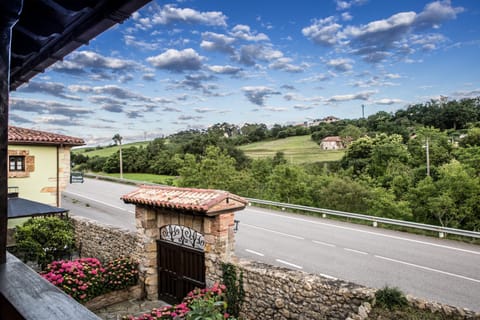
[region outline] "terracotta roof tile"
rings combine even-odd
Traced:
[[[42,131],[23,128],[13,126],[9,126],[8,135],[8,143],[13,144],[17,143],[22,144],[49,144],[58,145],[62,144],[66,145],[77,146],[84,145],[85,143],[83,139],[70,136],[63,135]]]
[[[143,185],[138,189],[120,198],[126,203],[139,204],[163,208],[178,209],[201,213],[210,214],[228,210],[234,211],[243,209],[249,201],[243,198],[225,191],[206,189],[183,188],[156,186],[151,186]]]

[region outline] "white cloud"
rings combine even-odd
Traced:
[[[342,27],[340,24],[336,23],[336,18],[332,16],[326,18],[317,20],[316,18],[311,25],[302,29],[302,34],[317,44],[328,46],[332,46],[336,44],[340,41],[341,34],[339,32]]]
[[[352,69],[352,64],[354,61],[350,59],[339,58],[337,59],[332,59],[327,62],[327,65],[333,68],[338,71],[343,72],[344,72],[348,71]]]
[[[222,34],[211,32],[203,32],[202,35],[202,41],[200,45],[202,49],[209,51],[216,51],[225,52],[231,54],[234,52],[234,47],[231,45],[235,42],[235,38]]]
[[[152,22],[155,24],[159,24],[166,25],[179,22],[195,24],[201,24],[215,26],[220,26],[224,27],[228,25],[226,22],[227,18],[222,12],[216,11],[200,12],[196,10],[188,8],[179,8],[172,4],[168,4],[160,8],[158,12],[153,15]]]
[[[362,92],[351,94],[339,95],[335,95],[331,97],[326,100],[328,102],[341,102],[355,100],[368,100],[373,94],[378,93],[375,91],[364,91],[366,92]]]
[[[202,62],[205,58],[201,56],[192,48],[188,48],[181,51],[174,49],[169,49],[163,53],[158,55],[147,58],[147,62],[151,63],[155,67],[159,69],[165,69],[174,72],[182,72],[188,70],[199,70],[202,66]]]
[[[384,98],[382,99],[376,100],[375,99],[374,104],[385,105],[390,105],[394,104],[403,103],[403,100],[397,99]]]
[[[249,26],[245,25],[235,25],[237,26],[233,27],[231,32],[229,33],[235,38],[247,41],[252,41],[256,42],[261,41],[268,41],[269,37],[263,33],[254,33],[251,31]]]
[[[235,75],[242,71],[242,69],[240,68],[229,65],[222,66],[218,65],[212,65],[214,66],[209,66],[208,69],[213,72],[218,74],[222,74]]]

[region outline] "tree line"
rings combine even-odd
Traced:
[[[243,196],[392,218],[480,231],[480,98],[455,101],[438,100],[411,106],[393,113],[379,112],[364,119],[343,120],[331,123],[323,123],[314,127],[286,126],[276,125],[270,128],[263,124],[247,124],[242,127],[224,123],[216,125],[204,131],[188,130],[163,138],[154,139],[145,147],[123,148],[123,172],[146,172],[179,176],[175,182],[178,186],[223,189]],[[288,163],[282,153],[277,153],[274,157],[254,160],[247,157],[237,146],[244,143],[307,134],[319,143],[326,136],[337,135],[343,137],[348,145],[344,157],[338,162],[318,163],[299,165]],[[89,158],[80,154],[72,155],[72,159],[80,168],[94,171],[119,172],[119,157],[118,152],[106,158]]]

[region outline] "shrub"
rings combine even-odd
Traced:
[[[101,264],[98,259],[92,258],[82,258],[71,261],[62,260],[58,261],[55,261],[48,265],[46,272],[42,273],[42,276],[50,282],[58,287],[77,301],[81,302],[85,302],[103,293],[104,292],[102,275],[104,270],[101,266]]]
[[[243,287],[243,271],[240,271],[239,276],[237,276],[237,269],[234,264],[226,263],[222,263],[223,277],[223,281],[228,289],[226,292],[227,312],[234,316],[238,318],[245,294]]]
[[[195,289],[188,293],[187,295],[180,304],[172,306],[168,306],[158,309],[153,309],[150,313],[142,315],[138,317],[130,316],[124,316],[122,320],[158,320],[162,319],[175,320],[180,318],[184,318],[188,320],[198,320],[202,319],[221,320],[225,319],[236,320],[226,312],[227,308],[227,304],[225,301],[225,297],[226,287],[223,285],[216,284],[212,287],[203,289]]]
[[[138,263],[137,263],[130,259],[122,257],[111,261],[105,266],[104,279],[104,284],[107,291],[114,291],[124,289],[136,284],[138,280]]]
[[[402,307],[408,304],[407,300],[401,290],[395,287],[390,287],[386,286],[383,288],[378,290],[375,294],[376,300],[376,304],[383,308],[387,308],[387,309],[391,310],[397,307]]]
[[[82,258],[71,261],[63,260],[53,262],[47,266],[47,270],[40,274],[47,280],[61,289],[66,293],[76,300],[82,303],[86,302],[102,294],[123,289],[136,284],[138,280],[138,263],[123,257],[114,260],[108,263],[104,269],[99,260],[95,258]]]
[[[57,217],[46,217],[27,220],[22,226],[18,226],[15,235],[17,248],[20,258],[24,261],[36,261],[44,269],[49,262],[63,258],[64,256],[71,255],[74,249],[74,230],[70,220],[66,219],[61,219]]]

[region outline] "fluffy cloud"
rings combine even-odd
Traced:
[[[238,62],[248,66],[252,66],[255,65],[257,60],[269,62],[272,62],[278,59],[283,58],[283,54],[281,51],[275,50],[270,46],[253,44],[251,45],[245,45],[241,47],[237,57]]]
[[[339,32],[342,27],[340,24],[336,23],[335,17],[331,16],[323,19],[314,20],[312,25],[309,26],[302,29],[302,34],[317,44],[328,46],[333,46],[339,42]]]
[[[59,72],[75,75],[81,75],[86,73],[86,69],[90,69],[95,70],[96,73],[103,71],[121,72],[133,71],[139,69],[140,65],[136,62],[132,60],[128,60],[111,57],[107,57],[91,51],[77,51],[79,52],[74,52],[65,60],[57,63],[52,66],[52,70]]]
[[[151,63],[155,67],[159,69],[163,69],[168,70],[174,72],[181,72],[189,70],[199,70],[202,66],[202,62],[205,58],[201,56],[192,48],[190,48],[179,51],[175,49],[170,49],[161,54],[147,58],[147,62]]]
[[[152,23],[166,25],[176,23],[205,24],[203,25],[220,26],[224,27],[228,25],[226,22],[227,18],[222,12],[216,11],[201,12],[193,9],[187,8],[179,8],[172,4],[168,4],[162,7],[161,6],[159,11],[155,13],[151,21]],[[144,24],[148,23],[146,20]]]
[[[297,110],[301,110],[300,111],[313,109],[313,106],[298,105],[294,105],[293,108]]]
[[[398,99],[382,98],[384,99],[375,100],[374,102],[375,104],[384,105],[389,105],[401,103],[403,102],[402,100]]]
[[[160,43],[151,41],[144,41],[136,39],[133,35],[124,35],[124,41],[127,46],[130,46],[145,50],[156,50],[160,48]]]
[[[234,50],[233,43],[235,42],[235,38],[230,37],[225,35],[212,32],[203,32],[202,35],[202,41],[200,45],[202,49],[209,51],[217,51],[226,53],[233,54]]]
[[[38,93],[48,94],[54,96],[65,99],[74,100],[83,100],[79,97],[70,95],[66,92],[66,87],[64,84],[51,82],[39,82],[33,81],[23,86],[18,90],[19,92]]]
[[[83,85],[72,85],[68,87],[72,92],[93,93],[101,95],[106,94],[111,96],[117,99],[139,101],[148,102],[152,101],[152,99],[115,85],[95,86],[95,87]]]
[[[352,94],[338,95],[333,96],[327,99],[326,102],[334,103],[355,100],[363,100],[365,101],[369,99],[372,95],[376,93],[376,91],[367,91],[365,92],[356,93]]]
[[[432,2],[426,5],[422,11],[418,13],[412,11],[404,12],[399,12],[387,18],[374,21],[361,25],[344,27],[337,22],[337,18],[333,16],[322,19],[313,20],[312,24],[302,29],[303,35],[317,44],[327,46],[342,45],[351,52],[362,57],[366,62],[376,63],[394,55],[404,56],[413,53],[416,47],[420,46],[422,50],[433,50],[437,48],[439,43],[444,41],[443,37],[438,35],[421,35],[427,29],[437,29],[446,21],[454,19],[465,9],[461,7],[452,7],[450,0]],[[364,2],[359,0],[349,1],[338,0],[336,9],[343,10]],[[351,16],[347,14],[342,16],[345,21],[349,20]]]
[[[340,59],[332,59],[327,62],[327,64],[330,68],[331,67],[340,72],[344,72],[348,71],[352,69],[352,65],[353,61],[354,60],[348,59],[338,58]]]
[[[277,95],[281,93],[276,91],[271,88],[263,86],[244,86],[246,87],[242,87],[242,90],[249,101],[256,105],[263,106],[266,98],[272,95]]]
[[[181,115],[177,118],[182,121],[195,120],[200,120],[204,118],[201,116],[184,115],[183,115]]]
[[[293,59],[285,57],[281,57],[283,58],[279,58],[270,64],[269,63],[269,68],[278,70],[282,70],[287,72],[294,73],[304,72],[307,65],[305,64],[299,65],[295,65],[291,63]]]
[[[15,98],[11,98],[10,105],[11,110],[13,115],[19,111],[39,114],[43,114],[73,118],[86,117],[94,112],[85,107],[81,107],[73,106],[53,101],[39,100],[31,99]]]
[[[251,41],[255,42],[262,41],[267,41],[269,40],[268,36],[263,33],[253,33],[248,25],[235,25],[237,26],[233,27],[231,32],[229,33],[235,38],[247,41]]]
[[[217,110],[210,108],[194,108],[194,111],[198,113],[205,113],[214,112]]]
[[[359,5],[363,4],[367,2],[367,0],[352,0],[348,1],[344,0],[336,0],[336,4],[337,10],[345,10],[349,9],[353,6]]]
[[[190,90],[198,90],[202,91],[206,95],[214,95],[213,90],[219,88],[214,84],[206,82],[215,78],[211,75],[207,75],[203,73],[196,74],[186,75],[184,79],[180,81],[175,82],[174,88],[182,88]]]
[[[236,75],[243,70],[240,68],[228,65],[223,66],[217,65],[212,65],[214,66],[209,66],[208,69],[213,72],[219,74]]]
[[[101,108],[106,111],[114,113],[122,113],[123,111],[123,107],[121,105],[115,104],[103,104]]]

